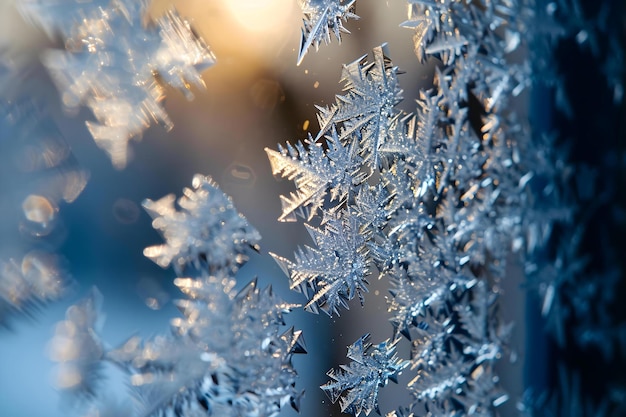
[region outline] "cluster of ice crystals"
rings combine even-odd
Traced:
[[[79,3],[74,1],[42,0],[27,2],[22,9],[30,18],[41,22],[48,31],[60,31],[65,39],[65,51],[51,50],[45,56],[44,62],[61,90],[64,105],[70,110],[84,104],[91,109],[97,121],[86,123],[97,144],[108,153],[115,167],[124,168],[128,159],[128,140],[139,136],[154,120],[170,129],[173,125],[161,103],[165,94],[163,83],[173,86],[191,98],[190,86],[204,86],[200,73],[215,62],[215,58],[203,40],[193,33],[188,23],[172,9],[153,22],[147,16],[147,1],[114,0],[107,4],[100,2]]]
[[[389,310],[394,328],[394,344],[403,336],[412,342],[411,370],[414,376],[408,387],[416,400],[408,410],[423,406],[434,415],[470,414],[489,415],[507,399],[498,386],[493,363],[502,356],[509,329],[498,318],[499,279],[504,276],[508,258],[515,252],[527,261],[546,243],[553,223],[568,220],[569,212],[560,202],[556,183],[562,179],[558,171],[551,170],[553,156],[540,151],[546,143],[533,140],[528,129],[517,119],[511,103],[532,81],[529,62],[512,60],[512,53],[536,38],[541,30],[528,31],[533,5],[527,2],[410,1],[410,19],[402,25],[415,29],[415,49],[420,61],[433,56],[444,64],[436,72],[434,89],[421,92],[415,114],[406,114],[396,108],[403,96],[397,80],[398,69],[391,64],[385,45],[375,48],[371,63],[365,57],[343,67],[344,93],[329,107],[318,107],[319,133],[303,143],[277,151],[267,150],[274,174],[294,181],[297,190],[283,200],[282,220],[294,220],[296,214],[306,219],[316,246],[297,250],[294,262],[273,255],[290,278],[292,288],[307,294],[309,310],[316,305],[331,315],[339,312],[337,306],[347,307],[349,299],[364,292],[369,274],[386,278],[390,284]],[[375,409],[376,391],[364,391],[333,376],[340,389],[331,389],[333,401],[342,398],[342,408],[354,414]],[[355,379],[368,380],[363,369],[354,367]]]
[[[139,403],[140,415],[153,416],[169,415],[176,416],[209,415],[222,416],[275,416],[286,404],[298,408],[302,393],[294,388],[296,374],[291,364],[292,353],[305,353],[300,332],[293,329],[281,330],[284,315],[294,307],[277,298],[270,287],[260,290],[254,280],[238,293],[233,292],[232,280],[224,277],[206,276],[194,279],[180,277],[175,283],[192,298],[177,303],[184,317],[172,321],[174,332],[171,336],[160,336],[148,341],[142,341],[136,337],[129,339],[123,346],[109,353],[109,358],[128,370],[134,393]]]
[[[171,194],[156,201],[145,199],[143,206],[153,218],[153,227],[162,233],[166,243],[146,248],[143,253],[162,267],[172,266],[179,275],[183,275],[189,267],[197,270],[208,269],[212,272],[218,269],[227,268],[236,271],[239,266],[246,262],[251,249],[258,250],[259,234],[234,207],[231,199],[220,190],[212,179],[201,175],[197,175],[193,177],[192,188],[185,188],[182,197],[177,200],[180,211],[174,206],[175,196]]]
[[[295,388],[296,372],[292,365],[292,354],[306,353],[300,331],[285,327],[284,315],[297,306],[287,303],[275,295],[271,287],[260,289],[255,278],[238,292],[234,291],[236,270],[246,261],[249,250],[257,245],[260,236],[234,208],[230,199],[207,176],[195,175],[192,189],[186,189],[178,203],[182,211],[174,209],[174,196],[169,196],[156,202],[147,201],[144,205],[155,219],[154,227],[162,232],[167,244],[146,251],[161,266],[172,265],[179,276],[174,283],[186,297],[175,302],[183,316],[171,319],[171,332],[144,341],[135,335],[116,349],[105,350],[97,337],[96,310],[85,308],[94,305],[93,297],[68,310],[68,320],[81,319],[80,323],[61,323],[52,345],[58,361],[65,361],[76,370],[76,379],[60,387],[75,398],[77,393],[86,392],[92,395],[90,415],[112,414],[114,407],[92,388],[97,382],[97,373],[106,364],[113,364],[125,372],[130,388],[129,408],[124,413],[129,416],[149,417],[233,416],[268,417],[275,416],[288,405],[298,410],[303,393]],[[66,380],[74,375],[66,371]],[[79,332],[71,332],[74,327],[79,327]]]
[[[298,65],[301,63],[309,48],[313,45],[317,50],[322,42],[328,45],[331,41],[331,31],[340,43],[341,41],[341,32],[350,33],[342,24],[349,19],[358,19],[358,17],[353,11],[356,0],[299,0],[300,6],[304,15],[303,22],[302,34],[298,59]]]
[[[370,187],[368,180],[383,162],[378,150],[383,149],[392,136],[387,130],[399,123],[408,123],[394,107],[401,99],[402,92],[397,83],[397,68],[392,66],[385,45],[374,48],[374,62],[361,58],[344,67],[342,80],[345,84],[346,95],[337,97],[336,103],[327,108],[318,107],[320,130],[315,139],[310,134],[308,140],[278,151],[267,149],[273,173],[294,181],[297,190],[288,197],[281,196],[283,212],[279,219],[295,221],[298,214],[310,222],[307,226],[318,249],[307,247],[297,252],[295,263],[274,255],[291,279],[291,287],[309,296],[309,290],[314,291],[306,307],[315,313],[320,308],[330,315],[339,313],[338,307],[348,307],[347,301],[358,295],[363,302],[363,292],[367,291],[366,280],[378,250],[377,243],[387,219],[390,196],[384,186]]]

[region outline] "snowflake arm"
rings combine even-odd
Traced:
[[[317,116],[320,127],[317,140],[335,125],[341,127],[339,136],[342,143],[349,143],[355,140],[358,144],[358,152],[372,169],[378,168],[379,162],[379,150],[388,139],[389,133],[394,122],[401,114],[394,107],[402,101],[402,90],[399,86],[398,79],[399,69],[393,66],[389,57],[388,46],[384,44],[373,49],[374,62],[368,63],[366,55],[343,67],[341,81],[347,94],[337,96],[336,103],[326,108],[316,106],[319,111]]]
[[[328,44],[331,42],[331,29],[339,42],[341,42],[341,33],[350,33],[342,24],[349,19],[358,19],[359,17],[352,12],[356,0],[300,0],[300,6],[304,15],[302,33],[297,65],[301,64],[309,48],[314,45],[317,51],[321,42]]]

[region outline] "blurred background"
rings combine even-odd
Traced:
[[[316,105],[329,105],[340,92],[341,64],[352,62],[387,41],[394,64],[407,73],[399,78],[406,94],[400,108],[413,112],[419,88],[429,88],[434,68],[419,64],[413,52],[411,31],[398,27],[406,18],[405,0],[360,0],[356,12],[362,19],[345,24],[352,34],[343,36],[341,42],[310,51],[300,66],[296,66],[302,16],[296,0],[188,0],[173,3],[216,54],[218,62],[203,74],[207,90],[194,90],[195,99],[188,102],[180,92],[168,88],[165,107],[175,126],[169,133],[157,125],[146,130],[141,141],[132,141],[132,158],[124,170],[115,170],[104,152],[97,148],[84,124],[94,116],[86,109],[71,115],[63,110],[56,88],[38,60],[43,50],[63,46],[21,18],[12,0],[0,0],[0,46],[5,62],[20,69],[3,88],[3,98],[19,103],[12,117],[24,120],[28,129],[0,125],[0,258],[49,276],[64,275],[72,278],[61,299],[35,310],[31,316],[15,316],[0,332],[0,415],[5,417],[70,416],[54,387],[54,368],[46,353],[54,324],[63,319],[66,308],[84,296],[94,284],[103,293],[104,340],[114,347],[135,333],[145,337],[167,331],[169,319],[179,314],[171,302],[180,295],[172,283],[174,272],[161,269],[142,255],[143,248],[162,242],[140,205],[144,198],[156,199],[172,192],[179,197],[195,173],[210,175],[233,200],[236,207],[262,235],[261,250],[237,275],[240,287],[257,275],[262,286],[271,284],[277,293],[290,302],[304,303],[302,295],[288,291],[288,280],[267,253],[271,251],[291,259],[296,246],[311,242],[301,223],[278,223],[280,208],[279,196],[293,190],[291,183],[274,180],[263,148],[306,138],[307,131],[317,132]],[[364,308],[355,299],[350,311],[332,319],[295,310],[287,319],[289,324],[303,330],[309,353],[294,359],[300,378],[297,385],[306,390],[300,415],[305,417],[339,415],[338,407],[333,407],[318,386],[327,382],[326,370],[347,362],[345,347],[369,331],[375,344],[393,335],[387,320],[384,283],[372,281]],[[504,296],[519,302],[506,303],[505,318],[523,317],[523,293],[514,280]],[[393,393],[405,391],[389,386],[380,397],[383,414],[407,402]],[[504,372],[504,379],[521,382],[519,364]],[[153,11],[155,16],[173,4],[156,0]],[[518,330],[511,345],[522,348],[522,330]],[[506,381],[514,399],[522,388]],[[408,358],[407,342],[398,349]],[[106,389],[124,389],[112,383]]]

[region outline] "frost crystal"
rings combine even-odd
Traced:
[[[301,214],[309,220],[322,208],[325,196],[329,195],[330,199],[339,204],[346,200],[350,191],[353,187],[362,183],[366,178],[366,174],[360,171],[362,163],[361,158],[357,155],[355,146],[347,148],[341,145],[335,129],[333,128],[331,134],[327,139],[328,150],[325,152],[320,144],[315,143],[311,138],[303,143],[298,141],[295,148],[288,143],[286,149],[279,146],[279,152],[266,148],[265,150],[268,155],[274,175],[279,175],[295,182],[297,190],[288,197],[281,196],[282,209],[283,213],[278,219],[282,221],[295,221],[295,214]]]
[[[399,113],[394,107],[402,101],[402,91],[399,86],[397,76],[398,68],[392,66],[386,44],[373,49],[374,61],[367,63],[367,56],[344,66],[341,81],[347,94],[342,96],[337,96],[336,103],[327,108],[317,107],[319,111],[318,118],[320,129],[316,139],[318,139],[332,127],[341,125],[340,138],[343,143],[349,143],[354,140],[358,140],[358,149],[365,162],[375,168],[379,162],[379,150],[387,140],[391,127]]]
[[[218,269],[226,268],[235,271],[246,261],[251,249],[258,250],[259,234],[235,209],[230,198],[223,193],[212,179],[197,174],[192,181],[192,189],[184,188],[183,197],[178,199],[179,212],[174,205],[175,195],[168,195],[156,201],[148,200],[143,201],[143,206],[153,218],[153,227],[161,232],[166,242],[165,244],[146,248],[143,254],[164,268],[172,265],[179,275],[183,275],[189,267],[197,270],[208,269],[212,272]]]
[[[304,308],[317,314],[319,308],[331,316],[335,314],[339,315],[339,307],[349,308],[347,302],[358,295],[363,303],[363,292],[367,292],[366,277],[369,272],[369,257],[364,237],[360,233],[360,229],[355,217],[345,218],[327,220],[323,229],[315,229],[308,225],[308,230],[319,249],[307,247],[298,251],[295,256],[295,263],[277,255],[272,254],[287,275],[291,277],[290,287],[309,296],[309,289],[314,293]]]
[[[380,387],[386,386],[389,380],[397,383],[397,377],[410,362],[398,359],[395,354],[395,342],[385,341],[373,347],[368,341],[370,335],[368,333],[348,347],[348,358],[354,361],[347,365],[342,365],[339,373],[332,370],[326,374],[333,380],[321,386],[333,403],[340,399],[341,410],[359,416],[362,412],[368,416],[373,409],[380,414],[378,406],[378,391]]]
[[[46,29],[60,28],[65,37],[66,51],[51,50],[44,57],[44,62],[62,92],[62,99],[65,106],[71,109],[85,104],[93,111],[98,123],[87,122],[88,128],[98,145],[106,151],[117,168],[124,168],[128,159],[128,140],[138,136],[155,120],[169,129],[173,125],[161,104],[165,94],[162,82],[178,89],[191,98],[190,85],[203,86],[200,72],[212,65],[216,60],[202,39],[195,35],[186,21],[182,20],[175,11],[171,10],[154,22],[147,20],[147,6],[145,1],[134,2],[123,0],[116,0],[107,5],[96,2],[68,13],[67,18],[57,19],[45,14],[52,10],[52,16],[63,15],[67,7],[76,6],[74,1],[59,2],[52,0],[44,3],[28,2],[23,9],[32,19],[47,22]]]
[[[321,42],[328,44],[331,42],[331,30],[339,42],[341,42],[341,32],[348,33],[350,32],[343,26],[343,22],[349,19],[358,19],[358,16],[352,12],[355,4],[356,0],[299,0],[300,6],[304,15],[302,33],[297,65],[301,63],[309,48],[314,45],[317,51]]]

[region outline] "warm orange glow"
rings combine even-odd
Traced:
[[[235,1],[229,0],[223,0],[224,6],[231,14],[242,30],[249,32],[262,32],[260,33],[274,32],[278,33],[283,32],[290,23],[290,16],[293,11],[293,4],[296,2],[286,2],[283,0],[239,0]]]

